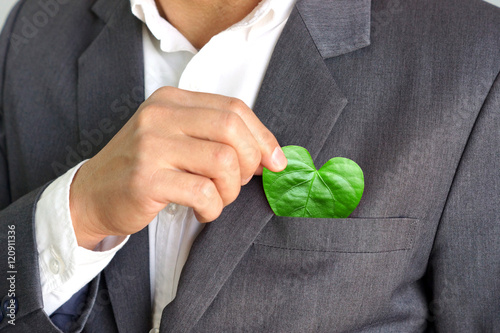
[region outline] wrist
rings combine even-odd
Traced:
[[[78,170],[73,179],[73,181],[70,187],[70,211],[72,223],[78,245],[89,250],[94,250],[101,241],[109,235],[103,232],[96,227],[96,223],[99,221],[94,213],[92,213],[93,209],[88,194],[90,192],[89,185],[85,186],[81,180],[86,168],[88,167],[88,163],[86,163]]]

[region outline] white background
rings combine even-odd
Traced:
[[[0,5],[0,26],[4,27],[3,26],[4,22],[5,21],[10,10],[17,1],[18,0],[0,0],[1,4]]]

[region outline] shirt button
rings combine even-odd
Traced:
[[[51,259],[49,266],[51,272],[56,275],[59,274],[60,268],[59,261],[57,259],[53,258],[54,259]]]
[[[178,209],[178,205],[174,203],[169,203],[166,208],[166,212],[171,215],[175,215]]]

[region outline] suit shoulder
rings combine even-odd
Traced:
[[[481,0],[387,0],[383,1],[372,1],[372,44],[389,45],[410,57],[410,51],[416,56],[421,55],[422,59],[429,58],[450,63],[466,63],[468,59],[476,59],[487,60],[483,68],[487,70],[499,71],[500,65],[500,8]]]
[[[44,19],[42,18],[48,17],[53,20],[57,18],[60,14],[64,15],[69,14],[75,9],[78,11],[84,8],[91,8],[97,0],[83,1],[85,0],[46,0],[42,1],[38,0],[19,0],[18,5],[21,6],[18,17],[19,20],[24,17],[29,20],[33,21],[37,20],[39,25]]]
[[[9,58],[30,61],[44,57],[52,57],[57,53],[73,52],[70,50],[81,50],[87,47],[92,39],[102,26],[98,18],[93,14],[91,9],[96,0],[87,1],[83,0],[21,0],[19,10],[13,22],[10,37]]]
[[[22,0],[18,4],[19,8],[13,27],[13,33],[14,33],[26,39],[33,39],[45,35],[53,37],[63,35],[68,33],[68,29],[72,29],[73,26],[77,27],[92,19],[91,7],[95,4],[96,0],[84,1],[86,0]]]

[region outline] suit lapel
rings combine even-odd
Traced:
[[[346,30],[354,26],[337,27],[336,33],[321,31],[315,28],[318,23],[310,15],[317,11],[323,16],[320,20],[337,19],[338,12],[332,14],[330,4],[339,2],[352,9],[348,1],[316,1],[301,1],[292,13],[274,51],[270,64],[262,85],[254,110],[263,123],[273,132],[282,145],[299,145],[308,149],[313,158],[317,157],[347,101],[335,82],[324,61],[324,56],[337,55],[351,51],[369,44],[369,29],[358,29],[362,25],[369,25],[369,1],[348,0],[359,5],[364,2],[368,8],[363,7],[363,15],[368,9],[368,19],[356,25],[356,31]],[[192,329],[212,302],[238,263],[247,251],[258,234],[273,216],[264,194],[260,177],[255,177],[249,184],[242,188],[241,194],[234,203],[226,208],[219,219],[206,226],[193,245],[188,261],[184,267],[175,300],[166,307],[162,317],[161,332],[186,332]],[[342,46],[337,44],[338,40],[343,40]]]
[[[103,148],[106,144],[133,114],[144,100],[144,73],[142,43],[142,23],[132,15],[129,2],[117,0],[99,0],[92,8],[96,15],[106,24],[97,37],[80,57],[78,64],[78,114],[80,145],[80,153],[86,158],[93,156]]]
[[[142,24],[131,15],[130,2],[119,0],[98,0],[91,9],[105,24],[97,37],[80,57],[78,65],[78,113],[80,144],[77,148],[84,158],[89,158],[99,152],[133,114],[144,100],[144,83],[142,41]],[[147,332],[151,324],[151,304],[149,280],[149,258],[148,234],[147,229],[133,235],[125,246],[117,253],[112,261],[104,271],[104,276],[109,294],[99,294],[96,302],[108,302],[107,296],[111,302],[117,326],[120,332]]]
[[[119,332],[148,332],[152,322],[149,265],[148,229],[146,228],[136,234],[132,235],[127,243],[115,256],[108,266],[104,269],[104,277],[109,295],[103,290],[99,291],[96,302],[97,307],[102,306],[102,303],[111,302],[116,324]]]

